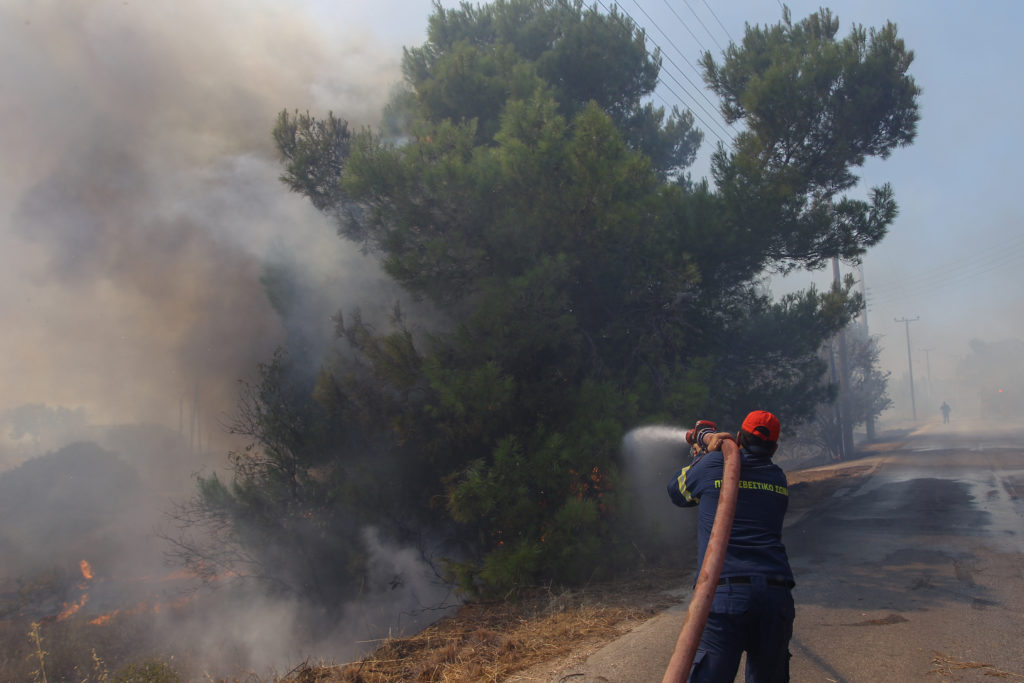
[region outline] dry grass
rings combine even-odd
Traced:
[[[443,619],[413,637],[386,640],[375,652],[360,661],[341,666],[318,667],[303,665],[283,680],[299,683],[387,683],[399,681],[414,681],[429,683],[501,681],[517,671],[563,656],[585,645],[609,641],[676,602],[666,591],[684,585],[690,577],[688,572],[669,570],[647,570],[632,581],[621,581],[574,592],[533,591],[514,603],[477,603],[464,605],[454,616]]]
[[[987,676],[1019,681],[1024,681],[1024,675],[1000,670],[990,664],[974,661],[960,661],[940,652],[933,651],[932,663],[937,666],[933,669],[929,670],[928,673],[937,673],[951,676],[954,670],[976,669],[981,671]]]

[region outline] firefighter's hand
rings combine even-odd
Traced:
[[[723,441],[731,441],[735,443],[735,438],[730,432],[718,432],[706,437],[706,447],[709,452],[721,450]]]

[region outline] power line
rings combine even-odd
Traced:
[[[983,273],[992,270],[989,266],[999,267],[1003,262],[1016,260],[1024,255],[1024,237],[1014,241],[1002,244],[993,249],[979,248],[976,244],[964,254],[909,277],[892,278],[887,281],[883,281],[881,287],[885,289],[896,287],[906,288],[908,284],[912,285],[947,281],[951,277],[956,277],[967,271],[976,272],[980,269]]]
[[[667,52],[663,52],[666,58],[676,69],[697,91],[708,103],[714,109],[715,105],[708,99],[701,86],[694,83],[679,67]],[[638,8],[651,23],[666,39],[669,43],[680,55],[686,57],[683,53],[674,43],[668,35],[653,19],[636,0],[633,2]],[[732,135],[722,126],[716,122],[716,125],[718,125],[720,130],[732,141]],[[698,102],[696,102],[703,112],[714,119],[714,114],[710,113]],[[685,87],[668,71],[669,74],[685,91]],[[630,15],[630,19],[636,22]],[[697,68],[691,64],[695,70]],[[629,16],[628,12],[624,11]]]
[[[702,69],[679,48],[668,34],[640,4],[638,0],[633,0],[635,4],[647,18],[651,25],[658,29],[668,42],[686,62],[699,80],[703,80]],[[680,24],[687,32],[703,53],[711,53],[686,21],[679,14],[668,0],[662,0]],[[718,105],[709,99],[702,85],[695,84],[671,58],[667,57],[670,63],[693,85],[717,116],[711,115],[717,122],[720,118],[724,121],[718,109]],[[688,7],[714,42],[721,50],[721,45],[692,7]],[[732,132],[727,131],[721,124],[719,124],[732,143],[738,131],[732,122],[724,122]],[[731,37],[712,9],[708,8],[731,42]]]
[[[708,4],[706,0],[701,0],[705,6],[715,19],[718,24],[722,29],[725,33],[731,44],[736,42],[726,28],[712,8]]]
[[[659,77],[659,83],[672,93],[679,101],[684,106],[697,118],[710,134],[714,135],[719,141],[725,144],[726,140],[714,130],[712,129],[712,125],[699,115],[693,106],[688,105],[664,80]],[[714,122],[729,141],[732,141],[732,136],[716,121],[714,113],[709,113],[689,92],[678,80],[672,73],[671,70],[665,69],[664,72],[670,76],[690,97],[692,102],[707,116]],[[652,38],[650,40],[655,46],[680,73],[685,78],[704,96],[702,89],[686,76],[666,51],[662,50],[661,46]],[[660,28],[640,5],[634,0],[634,4],[641,10],[655,28],[668,38],[667,34]],[[643,27],[629,12],[620,6],[619,8],[635,25]],[[680,50],[676,48],[677,52],[682,54]]]
[[[674,96],[687,110],[691,112],[694,116],[705,128],[708,132],[716,137],[721,143],[725,144],[725,140],[691,107],[687,106],[679,95],[666,83],[659,77],[658,82],[660,84]],[[726,138],[730,138],[729,137],[726,133]]]
[[[1016,243],[995,252],[986,250],[936,266],[916,275],[880,283],[876,280],[872,288],[876,295],[873,299],[875,303],[899,301],[953,287],[975,280],[988,274],[1016,266],[1024,259],[1024,238]]]
[[[663,0],[668,7],[694,40],[701,48],[705,53],[709,50],[702,44],[700,40],[690,28],[688,24],[683,20],[667,0]]]
[[[719,49],[719,50],[723,50],[722,46],[718,42],[704,23],[690,5],[687,0],[683,0],[684,3],[700,24],[705,30]]]
[[[986,266],[999,266],[1008,261],[1015,261],[1024,254],[1024,238],[1008,244],[1002,244],[996,249],[979,249],[975,246],[965,254],[909,278],[901,278],[888,284],[895,283],[904,288],[908,282],[939,281],[947,280],[951,275],[955,276],[964,271],[974,271],[980,268],[984,271],[992,270]]]
[[[694,110],[694,107],[689,104],[663,79],[659,75],[658,83],[671,93],[705,128],[707,132],[715,136],[721,143],[725,144],[726,140],[714,130],[711,124],[710,124]],[[643,25],[636,21],[624,8],[617,7],[634,25],[644,29]],[[610,16],[615,16],[603,0],[597,0],[598,5]],[[661,52],[661,46],[651,37],[651,43]],[[671,73],[667,72],[678,84],[679,82]],[[726,138],[731,141],[732,137],[725,133]],[[700,107],[703,112],[707,115],[707,111]],[[699,108],[699,103],[694,101]],[[626,26],[624,20],[622,25]],[[679,85],[685,90],[681,83]]]
[[[684,58],[696,75],[701,79],[701,71],[699,67],[690,60],[671,38],[650,16],[639,4],[638,0],[634,0],[634,2],[640,10],[662,34],[679,55]],[[710,100],[705,92],[703,87],[695,83],[690,79],[685,74],[671,58],[666,55],[670,62],[697,90],[697,91],[713,110],[717,112],[717,105]],[[708,52],[685,23],[668,2],[668,0],[664,0],[669,9],[673,12],[704,52]],[[729,122],[729,126],[735,133],[735,127]],[[733,136],[723,129],[727,135]]]

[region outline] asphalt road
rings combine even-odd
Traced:
[[[784,538],[796,576],[797,617],[790,648],[792,681],[848,683],[1024,680],[1024,434],[963,433],[948,425],[930,424],[888,449],[839,467],[862,467],[862,476],[843,478],[848,484],[804,515],[787,520]],[[685,603],[658,616],[588,657],[584,664],[550,674],[549,681],[636,683],[660,681],[684,617]],[[736,680],[743,681],[742,665]]]

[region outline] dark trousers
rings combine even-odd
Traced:
[[[767,585],[764,577],[751,577],[751,584],[727,584],[717,588],[689,678],[690,683],[730,683],[734,681],[742,652],[747,651],[746,678],[746,683],[784,683],[789,681],[789,659],[788,644],[792,634],[795,611],[791,591],[788,587]]]

